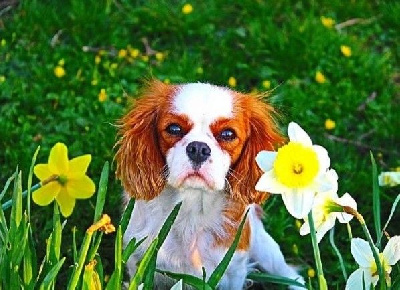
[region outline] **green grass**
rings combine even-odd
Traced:
[[[184,1],[79,1],[42,1],[32,0],[19,2],[8,9],[1,3],[0,12],[0,184],[4,184],[17,165],[27,173],[36,146],[42,146],[37,162],[45,164],[50,148],[59,141],[68,145],[71,157],[91,152],[93,160],[88,173],[97,181],[105,160],[113,161],[117,121],[127,109],[130,97],[135,97],[143,79],[155,77],[172,83],[202,81],[227,86],[229,77],[237,78],[237,89],[242,91],[263,90],[262,81],[269,80],[273,89],[271,100],[280,112],[282,128],[290,121],[296,121],[310,134],[314,142],[328,148],[333,166],[339,174],[339,193],[349,192],[356,200],[371,229],[373,224],[370,150],[376,156],[379,172],[400,166],[400,116],[400,35],[400,3],[396,1],[298,1],[294,0],[274,1],[192,1],[193,13],[186,15],[181,12]],[[267,203],[266,227],[281,246],[287,258],[306,269],[315,266],[309,236],[300,237],[293,218],[287,214],[279,197],[273,197]],[[72,260],[72,227],[77,226],[77,239],[82,240],[85,230],[91,223],[95,205],[94,197],[90,202],[80,201],[64,229],[63,251],[69,265]],[[344,284],[337,260],[326,236],[320,245],[325,275],[331,288],[343,288]],[[52,207],[32,207],[32,228],[37,242],[46,239],[52,229]],[[115,220],[120,218],[121,188],[112,173],[104,210]],[[345,227],[341,226],[336,229],[336,242],[343,255],[349,272],[355,268]],[[114,261],[113,238],[105,237],[101,249],[107,259],[103,259],[105,274],[111,274]],[[382,190],[381,213],[384,224],[399,187]],[[362,19],[339,30],[326,28],[321,23],[320,16],[332,17],[338,25],[352,19]],[[140,50],[140,55],[134,59],[118,58],[118,51],[129,46]],[[166,54],[162,61],[149,54],[149,60],[143,59],[146,54],[143,38],[147,39],[150,49]],[[65,62],[66,76],[58,79],[52,72],[62,58]],[[390,235],[398,234],[400,215],[396,212],[388,229]],[[314,80],[316,71],[322,71],[328,81],[322,85]],[[352,57],[344,57],[339,50],[342,44],[352,48]],[[336,122],[336,128],[330,131],[325,130],[324,121],[329,118]],[[101,103],[98,98],[101,88],[106,90],[107,100]],[[362,236],[361,228],[352,221],[354,235]],[[43,244],[36,255],[43,257],[46,249]],[[68,277],[64,270],[60,275],[61,282]],[[96,55],[101,55],[101,63],[95,64]],[[116,168],[112,163],[111,172]]]

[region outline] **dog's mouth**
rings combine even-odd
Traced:
[[[197,170],[188,173],[183,176],[178,183],[178,187],[184,187],[201,188],[205,188],[213,190],[215,186],[215,183],[205,174]]]

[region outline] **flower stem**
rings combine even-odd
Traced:
[[[42,182],[38,183],[34,185],[30,188],[30,192],[32,193],[43,186],[58,179],[58,176],[56,175],[52,175],[47,179]],[[12,205],[12,199],[11,199],[2,204],[2,209],[3,211],[11,207]],[[26,190],[22,192],[22,198],[26,197],[27,196],[28,190]]]
[[[384,270],[381,263],[379,256],[379,255],[373,242],[372,237],[367,227],[364,219],[362,215],[354,209],[350,207],[346,206],[343,207],[343,208],[345,212],[354,216],[355,216],[360,223],[364,233],[368,241],[370,247],[372,251],[373,255],[378,271],[379,277],[380,289],[386,289],[386,286]]]
[[[315,261],[316,261],[316,266],[318,277],[319,285],[319,289],[322,290],[326,290],[328,289],[326,280],[323,273],[322,263],[321,260],[320,253],[317,240],[316,235],[315,227],[312,214],[312,210],[308,215],[308,219],[310,227],[310,232],[312,243]]]
[[[334,239],[334,235],[335,227],[333,227],[330,231],[330,242],[332,247],[334,251],[338,257],[343,275],[345,281],[346,279],[346,282],[348,278],[345,266],[342,255],[341,254],[335,243]]]

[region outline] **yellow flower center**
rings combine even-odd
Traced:
[[[280,148],[274,163],[274,172],[279,182],[290,188],[302,188],[310,185],[318,173],[319,165],[317,154],[309,147],[307,147],[298,142],[290,142],[290,143]]]

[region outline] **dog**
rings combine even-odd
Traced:
[[[277,128],[274,109],[263,101],[261,96],[240,93],[227,88],[204,83],[191,83],[179,85],[170,85],[154,80],[148,83],[133,107],[120,121],[116,158],[117,165],[116,174],[123,184],[126,199],[135,198],[136,203],[123,239],[125,247],[132,238],[140,239],[148,237],[127,261],[128,274],[133,277],[137,267],[150,243],[157,235],[163,223],[176,204],[182,201],[181,209],[167,237],[158,253],[156,265],[158,269],[203,277],[203,266],[208,278],[231,246],[240,223],[247,209],[249,213],[232,260],[218,285],[218,289],[243,289],[249,271],[255,266],[269,273],[291,278],[304,283],[303,279],[294,268],[286,263],[279,246],[264,229],[261,219],[263,211],[260,205],[269,194],[255,191],[255,185],[262,173],[254,160],[260,150],[272,150],[284,141]],[[169,289],[175,282],[171,279],[156,273],[154,285],[158,289]],[[304,289],[292,285],[290,289]]]

